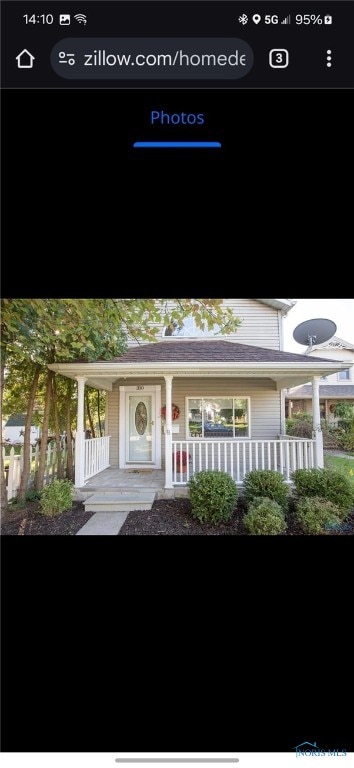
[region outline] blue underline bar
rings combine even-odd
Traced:
[[[217,149],[221,148],[221,143],[213,141],[196,141],[194,142],[190,141],[138,141],[133,144],[134,148],[142,149],[151,148],[165,148],[198,149],[206,149],[210,148]]]

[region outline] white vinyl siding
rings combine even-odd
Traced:
[[[331,360],[343,362],[347,362],[349,371],[349,377],[344,379],[341,378],[339,373],[328,374],[323,381],[323,384],[332,384],[339,385],[337,384],[346,385],[344,384],[352,385],[354,382],[354,350],[344,349],[338,349],[327,347],[312,350],[308,355],[315,358],[320,357]]]
[[[236,333],[218,338],[222,338],[239,343],[280,350],[279,326],[278,311],[254,299],[224,299],[225,305],[232,307],[234,314],[243,321]]]
[[[180,408],[180,418],[172,424],[179,426],[179,432],[173,434],[173,440],[186,439],[186,398],[213,395],[221,397],[226,396],[234,397],[249,396],[250,402],[252,440],[275,440],[281,432],[281,399],[280,392],[276,390],[274,382],[269,379],[221,378],[210,379],[194,378],[185,379],[175,377],[172,382],[172,402]],[[127,384],[127,380],[121,380],[115,383],[112,392],[107,393],[107,419],[108,429],[107,434],[111,435],[110,450],[110,465],[118,467],[119,409],[119,385]],[[129,379],[129,385],[147,384],[162,384],[161,396],[162,407],[166,403],[165,386],[164,379],[135,379]],[[164,461],[164,434],[162,428],[162,456]]]
[[[279,322],[282,323],[282,318],[279,318],[277,310],[270,307],[255,299],[223,299],[225,306],[232,308],[235,315],[241,319],[242,323],[237,332],[224,336],[217,336],[216,338],[226,339],[235,342],[268,348],[277,350],[281,349]],[[156,340],[159,341],[168,340],[168,338],[178,339],[178,337],[164,337],[164,328],[161,324],[159,333]],[[171,301],[166,304],[166,312],[168,317],[174,306],[173,301]],[[137,342],[134,340],[129,340],[129,346],[136,346]],[[158,324],[150,324],[155,327]]]

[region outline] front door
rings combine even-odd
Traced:
[[[142,385],[133,386],[120,386],[119,425],[119,464],[120,468],[129,467],[140,467],[144,466],[157,468],[161,468],[161,385]]]
[[[127,403],[126,412],[128,421],[126,433],[127,444],[126,447],[126,460],[135,464],[140,464],[155,463],[155,397],[154,393],[150,394],[127,394]]]

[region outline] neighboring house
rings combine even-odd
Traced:
[[[343,364],[309,356],[283,352],[282,319],[296,302],[286,299],[224,299],[225,304],[233,307],[236,315],[244,321],[237,332],[230,337],[202,335],[194,329],[192,320],[187,317],[183,328],[169,337],[161,326],[160,341],[138,346],[132,343],[126,353],[111,361],[59,363],[51,364],[49,368],[78,381],[78,404],[75,473],[75,486],[82,489],[86,481],[95,475],[95,486],[99,487],[99,472],[110,466],[111,485],[116,472],[125,473],[161,469],[162,486],[172,493],[174,488],[185,485],[193,473],[205,468],[227,470],[240,485],[247,471],[256,468],[269,468],[281,472],[289,483],[292,470],[299,466],[323,466],[322,434],[320,428],[318,389],[320,377],[342,370]],[[285,438],[283,388],[304,383],[313,380],[315,440],[301,440]],[[84,384],[107,391],[106,437],[84,440]],[[189,459],[185,472],[178,464],[178,456],[185,452]],[[172,334],[176,330],[171,322]]]
[[[26,415],[24,414],[12,414],[8,420],[7,420],[3,429],[3,441],[11,443],[23,443],[24,439],[24,434]],[[34,442],[39,436],[39,427],[32,425],[31,428],[31,442]]]
[[[322,356],[335,361],[340,361],[347,365],[339,371],[321,377],[319,389],[321,419],[325,418],[329,423],[337,423],[338,419],[334,417],[333,408],[336,403],[343,401],[354,405],[354,344],[345,341],[334,335],[330,340],[307,349],[305,354],[315,358]],[[299,412],[312,413],[312,388],[310,384],[306,384],[288,390],[286,394],[286,415],[290,417]]]

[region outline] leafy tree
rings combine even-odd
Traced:
[[[66,430],[69,434],[73,388],[67,384],[65,399],[59,396],[59,379],[46,366],[55,361],[110,359],[124,352],[127,334],[138,341],[152,341],[156,339],[161,323],[167,326],[173,321],[180,325],[186,316],[192,315],[197,326],[211,329],[216,323],[220,328],[219,333],[224,334],[236,330],[241,321],[235,316],[230,308],[224,307],[221,299],[105,299],[3,299],[1,303],[2,312],[1,331],[1,401],[2,406],[5,366],[10,373],[13,366],[23,366],[27,383],[21,394],[26,393],[24,410],[27,414],[24,453],[24,465],[20,496],[24,496],[27,487],[30,457],[29,432],[39,390],[41,394],[41,409],[43,416],[41,457],[36,482],[37,489],[42,488],[48,431],[51,417],[51,403],[54,402],[54,423],[57,440],[63,411],[65,412]],[[89,404],[90,416],[93,421],[92,395],[88,394],[85,402]],[[2,482],[2,503],[6,506],[6,491]],[[97,411],[100,411],[100,396],[96,394]],[[3,463],[1,469],[3,478]]]
[[[161,323],[167,327],[173,322],[180,326],[188,315],[192,315],[198,328],[207,327],[210,331],[216,323],[220,328],[219,334],[224,334],[236,331],[241,322],[234,314],[232,309],[223,305],[223,299],[185,299],[112,299],[112,304],[122,327],[126,330],[127,334],[138,341],[151,341],[156,340]]]
[[[125,335],[120,328],[116,313],[113,312],[110,300],[78,299],[3,299],[2,304],[2,398],[5,370],[5,366],[24,364],[25,368],[32,367],[32,380],[27,390],[27,420],[24,445],[24,463],[20,493],[20,497],[25,495],[30,467],[30,452],[29,431],[33,413],[40,370],[44,371],[45,385],[45,398],[43,410],[42,447],[36,481],[36,489],[42,488],[45,465],[45,456],[50,418],[51,401],[54,392],[54,419],[57,443],[59,430],[59,417],[57,391],[53,372],[48,370],[47,365],[55,360],[67,360],[79,358],[84,360],[107,359],[121,353],[126,347]],[[2,502],[6,505],[6,492],[3,486],[3,495]]]
[[[1,414],[3,414],[3,398],[6,366],[13,362],[24,360],[31,361],[29,350],[31,346],[31,334],[36,314],[35,306],[26,300],[18,299],[1,299],[1,380],[0,384],[1,388],[0,396],[1,406]],[[4,475],[4,469],[2,451],[1,452],[1,464],[0,468],[2,481],[1,486],[1,503],[4,509],[7,504],[7,496],[5,484],[3,481]],[[43,300],[35,300],[41,303]]]

